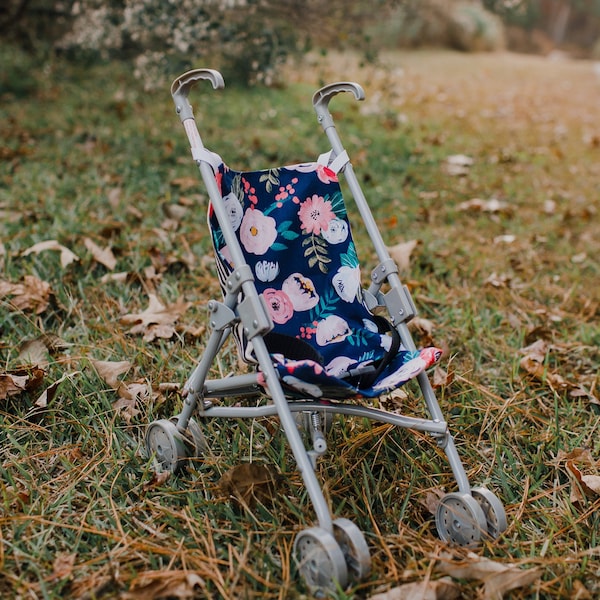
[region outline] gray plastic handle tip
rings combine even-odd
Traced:
[[[174,80],[171,86],[171,92],[176,108],[177,113],[182,121],[189,118],[193,118],[193,114],[191,106],[187,100],[190,91],[193,86],[200,81],[205,80],[210,81],[214,89],[222,89],[225,84],[221,73],[215,70],[203,68],[204,69],[194,69],[183,74]]]

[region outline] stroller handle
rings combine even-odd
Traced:
[[[352,82],[337,82],[325,86],[316,91],[312,100],[314,109],[317,113],[319,120],[322,124],[330,118],[328,107],[329,103],[334,96],[342,92],[351,92],[357,101],[361,101],[365,99],[365,93],[363,88],[358,83]]]
[[[189,118],[193,118],[193,114],[191,106],[187,100],[191,88],[198,82],[202,80],[209,80],[214,89],[222,89],[225,84],[221,73],[213,69],[202,68],[188,71],[176,78],[171,85],[171,94],[176,106],[177,113],[182,121]]]

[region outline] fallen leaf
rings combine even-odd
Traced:
[[[418,240],[412,240],[400,243],[390,247],[388,249],[390,256],[397,265],[399,269],[405,271],[409,269],[410,265],[410,258],[413,251],[421,241]]]
[[[156,570],[158,571],[148,571],[140,574],[131,582],[130,589],[119,596],[123,600],[156,600],[169,598],[179,600],[198,598],[200,590],[205,590],[205,582],[197,573],[182,570],[176,571]]]
[[[444,577],[438,580],[433,580],[408,583],[391,589],[386,592],[380,593],[369,597],[369,600],[454,600],[461,597],[462,593],[458,585],[448,577]]]
[[[23,256],[27,256],[31,254],[38,254],[44,251],[51,250],[60,252],[60,258],[61,266],[65,268],[74,262],[80,260],[78,256],[69,249],[62,245],[57,240],[49,240],[41,242],[35,244],[31,247],[20,254]]]
[[[120,321],[124,324],[132,324],[133,326],[130,330],[130,334],[143,334],[143,339],[148,342],[158,338],[163,338],[167,339],[173,336],[176,331],[175,325],[180,316],[187,310],[191,304],[181,299],[172,304],[163,305],[157,297],[153,294],[149,294],[149,305],[147,309],[140,313],[134,313],[121,317]]]
[[[273,499],[275,492],[275,487],[280,477],[271,466],[254,463],[245,463],[235,466],[224,474],[219,481],[218,485],[223,493],[236,500],[241,504],[248,507],[252,507],[256,501],[264,503]]]
[[[505,235],[496,236],[493,240],[494,244],[511,244],[515,242],[517,238],[515,235],[509,234],[503,234]]]
[[[164,485],[171,476],[171,471],[165,469],[160,471],[153,471],[151,479],[143,485],[143,489],[147,490]]]
[[[36,366],[30,367],[23,367],[7,373],[0,373],[0,400],[4,400],[10,396],[14,396],[23,392],[35,392],[44,382],[46,371]]]
[[[198,179],[194,177],[188,176],[176,178],[170,182],[173,186],[178,187],[183,191],[194,188],[198,186]]]
[[[46,368],[50,362],[48,360],[49,350],[42,337],[40,337],[30,340],[26,340],[19,345],[19,353],[16,360],[21,364],[37,365],[41,368]]]
[[[47,282],[43,281],[32,275],[25,275],[20,283],[12,283],[4,280],[0,280],[0,299],[11,296],[10,303],[15,309],[25,311],[30,310],[39,315],[43,313],[48,306],[51,294],[51,287]]]
[[[591,593],[587,589],[582,582],[578,580],[573,580],[572,594],[570,600],[593,600]]]
[[[164,203],[162,207],[164,213],[167,218],[176,222],[180,222],[187,216],[188,212],[188,208],[179,204],[170,204]]]
[[[18,375],[6,373],[0,373],[0,400],[4,400],[8,397],[18,394],[25,391],[28,378],[26,375]]]
[[[74,372],[65,374],[45,389],[35,402],[35,406],[39,408],[45,408],[53,399],[61,383],[62,383],[66,380],[70,379],[79,374],[79,372]]]
[[[119,396],[118,400],[113,404],[113,408],[120,412],[121,416],[129,423],[140,414],[140,410],[137,408],[138,402],[152,398],[152,391],[150,385],[144,382],[139,382],[127,383],[121,382],[118,387],[117,391]]]
[[[57,581],[70,578],[72,575],[75,562],[77,555],[76,553],[59,553],[53,562],[53,570],[49,580],[53,581]]]
[[[433,387],[436,388],[449,385],[453,381],[454,377],[453,373],[449,373],[440,367],[436,366],[433,373],[432,382]]]
[[[132,367],[132,363],[128,361],[121,361],[117,362],[94,360],[90,360],[90,362],[102,380],[112,388],[117,389],[121,383],[118,379],[119,376],[127,372]]]
[[[503,288],[510,287],[510,285],[512,278],[509,274],[501,274],[499,275],[495,272],[494,272],[488,276],[484,282],[484,284],[497,288]]]
[[[426,509],[429,514],[436,515],[441,499],[445,494],[442,490],[435,488],[429,490],[423,495],[418,497],[418,503]]]
[[[501,201],[495,198],[485,200],[478,198],[474,198],[463,202],[458,205],[458,210],[468,212],[476,212],[499,213],[512,214],[512,207],[506,202]]]
[[[562,389],[568,387],[568,383],[560,374],[550,371],[545,364],[547,355],[549,350],[549,344],[544,340],[537,340],[536,342],[520,350],[520,353],[524,355],[520,362],[520,367],[536,379],[540,381],[549,383],[551,387]]]
[[[557,456],[557,462],[563,463],[572,483],[570,495],[571,502],[575,505],[581,505],[585,504],[586,496],[594,498],[600,495],[600,462],[596,462],[593,458],[591,452],[587,449],[577,448],[568,453],[559,452]],[[587,471],[594,471],[593,473],[583,474],[580,464]]]
[[[482,600],[502,600],[506,594],[512,590],[530,585],[538,580],[541,576],[542,570],[538,568],[522,569],[515,564],[497,562],[487,558],[481,557],[469,552],[466,559],[456,560],[450,556],[442,557],[436,569],[456,579],[474,579],[483,583],[483,592],[481,596]]]
[[[447,157],[443,164],[443,169],[445,173],[451,176],[464,176],[469,174],[470,168],[474,163],[474,158],[461,154],[456,155],[451,155]]]
[[[116,267],[117,261],[110,247],[104,249],[99,246],[89,238],[84,238],[84,244],[93,257],[95,261],[101,264],[111,271]]]

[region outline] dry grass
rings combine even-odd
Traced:
[[[218,292],[202,215],[206,205],[168,96],[146,97],[120,66],[81,72],[53,64],[24,98],[9,92],[2,97],[0,189],[2,281],[18,284],[26,274],[48,282],[54,294],[39,315],[29,307],[15,308],[16,293],[3,298],[0,313],[2,374],[17,372],[23,342],[53,333],[63,342],[48,346],[42,387],[0,401],[0,593],[4,598],[298,598],[305,594],[290,558],[294,534],[314,521],[312,512],[276,421],[206,426],[210,452],[179,477],[158,481],[140,447],[146,423],[175,413],[182,399],[160,384],[184,381],[203,345],[204,302]],[[590,63],[512,56],[425,52],[382,56],[379,63],[359,66],[355,57],[330,55],[289,70],[287,90],[230,90],[202,95],[202,129],[210,146],[238,165],[258,166],[307,158],[325,149],[309,105],[310,94],[321,82],[353,78],[366,88],[365,105],[336,98],[334,116],[388,243],[419,239],[406,277],[424,317],[436,324],[432,333],[415,333],[448,348],[445,383],[438,391],[472,481],[493,488],[506,504],[510,527],[500,541],[480,548],[478,556],[541,571],[533,583],[513,591],[510,599],[592,597],[600,593],[599,495],[583,496],[574,474],[595,475],[600,468],[598,366],[600,125],[597,116],[600,81]],[[434,535],[430,494],[454,487],[442,455],[426,438],[348,420],[333,427],[330,446],[339,450],[320,463],[319,472],[334,513],[351,518],[365,531],[373,559],[373,576],[341,597],[363,598],[409,582],[440,579],[438,558],[449,550]],[[249,510],[229,501],[219,486],[220,477],[237,463],[251,460],[275,466],[282,476],[276,497]],[[173,337],[146,341],[119,319],[144,310],[152,293],[170,308],[183,298],[192,304],[176,321]],[[54,251],[22,256],[36,243],[53,238],[82,258],[65,268]],[[130,369],[109,386],[92,366],[94,360],[131,361]],[[91,255],[85,238],[113,251],[118,263],[112,271]],[[460,154],[474,159],[462,177],[447,175],[446,157]],[[522,349],[540,340],[545,344],[542,363],[522,363]],[[480,580],[457,580],[462,598],[477,598],[485,593]],[[45,407],[33,406],[43,388],[67,375]],[[237,365],[229,350],[214,368],[224,375]],[[418,395],[409,387],[404,409],[422,411]]]

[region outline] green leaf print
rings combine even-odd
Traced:
[[[310,268],[318,265],[320,271],[324,274],[328,274],[328,269],[327,264],[331,262],[331,260],[328,256],[328,244],[321,237],[311,233],[310,237],[308,237],[301,243],[305,248],[304,257],[308,259],[308,263]]]
[[[259,177],[259,182],[265,183],[265,188],[268,193],[272,193],[273,186],[278,186],[280,181],[279,178],[280,168],[268,169],[264,174]]]

